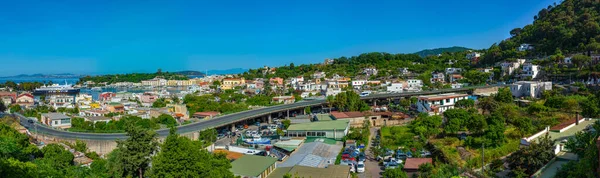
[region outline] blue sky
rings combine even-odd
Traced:
[[[463,46],[473,48],[487,48],[493,43],[509,37],[509,30],[533,22],[533,17],[540,9],[549,5],[556,0],[517,0],[489,1],[464,0],[458,1],[433,0],[425,1],[418,0],[392,1],[371,0],[365,1],[340,0],[324,1],[311,0],[295,1],[268,0],[254,1],[92,1],[67,0],[58,2],[19,0],[0,3],[0,76],[40,73],[57,73],[96,74],[142,72],[153,72],[160,67],[163,71],[228,69],[233,68],[256,68],[264,65],[277,66],[293,62],[297,64],[321,62],[326,58],[355,55],[365,52],[411,53],[423,49],[453,46]]]

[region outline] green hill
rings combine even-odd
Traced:
[[[588,0],[565,0],[561,3],[551,5],[541,10],[534,17],[534,22],[521,28],[516,28],[510,31],[511,38],[502,41],[498,44],[494,44],[488,49],[481,62],[482,65],[489,65],[502,60],[510,58],[536,58],[554,55],[570,54],[592,50],[600,50],[600,44],[596,43],[600,38],[600,2]],[[534,45],[534,49],[530,51],[518,51],[516,48],[525,43]]]
[[[423,50],[413,53],[423,57],[424,57],[432,55],[436,55],[441,54],[445,52],[460,52],[468,50],[470,50],[471,49],[464,47],[455,46],[451,47],[443,48],[427,49]]]

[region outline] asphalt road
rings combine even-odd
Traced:
[[[314,106],[326,103],[326,100],[311,100],[309,101],[303,101],[291,104],[280,105],[269,107],[245,111],[221,116],[209,120],[205,120],[178,127],[178,133],[187,133],[199,131],[207,128],[211,128],[223,126],[249,119],[273,113],[302,108],[309,106]],[[21,118],[21,124],[27,128],[32,132],[37,132],[40,134],[64,138],[73,139],[102,140],[122,140],[127,138],[126,133],[91,133],[71,132],[53,129],[41,124],[37,122],[33,124],[27,122],[27,118],[18,114]],[[365,99],[375,99],[401,97],[454,92],[462,92],[477,88],[485,88],[503,86],[501,85],[491,85],[489,86],[483,86],[454,89],[447,89],[430,91],[416,92],[380,94],[375,94],[364,97],[361,98]],[[157,130],[158,135],[162,137],[167,136],[169,132],[169,129]]]

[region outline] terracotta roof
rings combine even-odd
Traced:
[[[27,96],[33,98],[35,97],[31,94],[29,93],[23,93],[17,96],[19,97],[16,98],[19,98],[23,96]]]
[[[227,159],[231,160],[235,160],[243,156],[243,154],[241,153],[233,152],[229,152],[231,151],[218,149],[213,152],[218,153],[222,153],[226,155]]]
[[[433,164],[432,158],[407,158],[405,162],[404,169],[405,169],[417,170],[418,169],[420,165],[427,163]]]
[[[336,111],[330,113],[334,118],[338,119],[349,118],[349,116],[344,113]]]
[[[574,119],[570,119],[566,121],[554,126],[549,129],[552,131],[558,131],[565,128],[570,125],[576,122]],[[580,122],[583,119],[580,115],[579,118]]]
[[[360,112],[345,112],[344,115],[345,113],[348,117],[353,118],[360,117],[364,117],[364,114]]]

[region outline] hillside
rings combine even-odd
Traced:
[[[414,53],[412,54],[416,54],[422,57],[424,57],[432,55],[436,55],[441,54],[445,52],[458,52],[470,50],[471,49],[464,47],[454,46],[452,47],[442,48],[428,49],[422,50]]]
[[[510,31],[511,38],[502,41],[498,44],[494,44],[488,49],[481,62],[481,65],[491,65],[496,62],[510,58],[536,58],[554,55],[572,54],[575,53],[600,50],[600,45],[596,41],[600,41],[600,2],[588,0],[564,0],[562,3],[550,5],[546,8],[541,9],[534,18],[534,22],[521,28],[516,28]],[[534,49],[530,51],[518,51],[516,48],[525,43],[534,45]]]
[[[180,71],[178,72],[174,72],[172,73],[188,76],[201,77],[205,76],[205,74],[201,72],[197,71]]]

